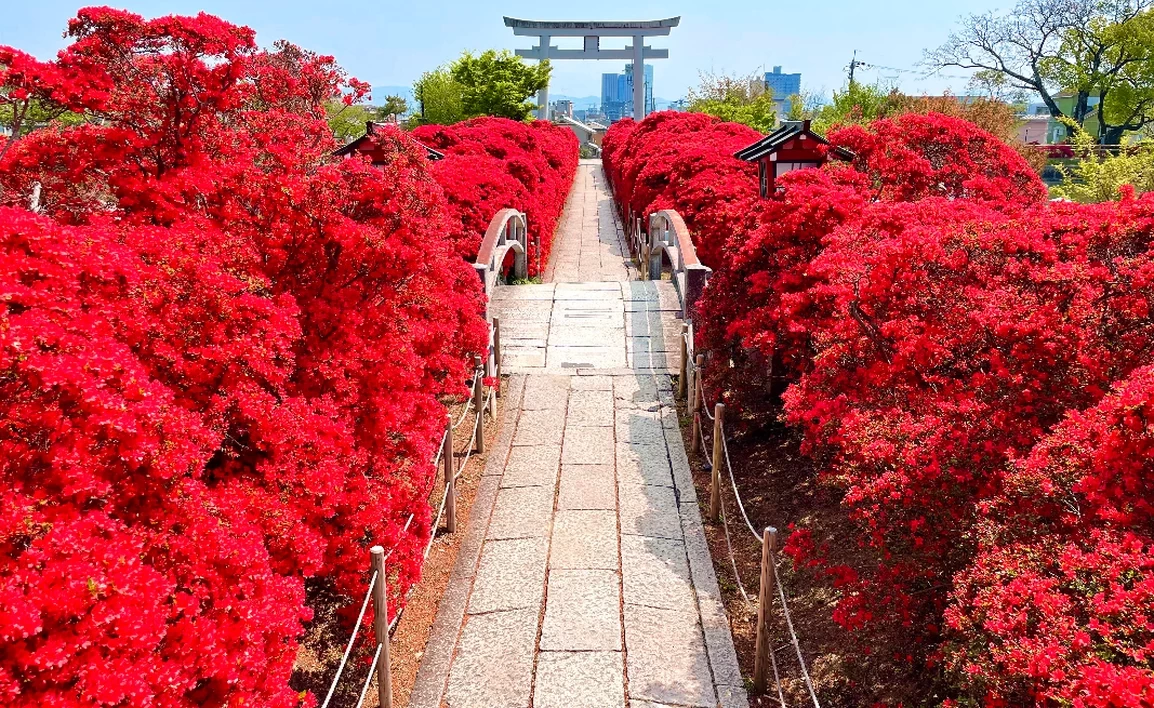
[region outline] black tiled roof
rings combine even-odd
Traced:
[[[802,134],[820,144],[832,147],[831,152],[845,159],[853,159],[853,153],[843,148],[833,146],[822,136],[809,130],[809,121],[804,122],[788,122],[767,136],[750,145],[734,154],[735,158],[751,162],[756,161],[773,152],[792,139]]]
[[[374,126],[379,125],[371,120],[366,123],[366,134],[354,140],[333,152],[333,156],[344,156],[350,154],[355,151],[369,139],[374,133]],[[426,157],[431,161],[436,161],[444,158],[444,154],[421,143],[410,137],[410,139],[426,151]]]

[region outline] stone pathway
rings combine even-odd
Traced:
[[[410,705],[416,708],[575,707],[748,706],[704,533],[679,427],[667,367],[676,365],[676,295],[667,284],[620,280],[505,287],[493,304],[502,321],[505,370],[513,373],[505,390],[505,415],[485,470],[454,571],[423,658]],[[620,233],[609,204],[598,161],[583,161],[563,222],[554,258],[576,258],[578,271],[610,275],[634,272],[622,262]]]

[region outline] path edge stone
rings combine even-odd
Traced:
[[[453,657],[464,621],[468,598],[493,509],[495,505],[502,470],[511,448],[514,431],[522,405],[526,374],[513,374],[504,384],[503,401],[504,407],[497,439],[489,452],[470,514],[464,525],[466,530],[448,584],[439,604],[435,620],[426,643],[409,702],[410,708],[440,708],[446,688]]]
[[[748,695],[743,683],[734,645],[728,614],[725,610],[706,537],[681,431],[679,427],[675,429],[664,428],[667,448],[669,452],[674,482],[678,489],[680,498],[679,513],[692,582],[695,591],[712,677],[722,708],[748,705]],[[663,406],[676,408],[671,393],[662,390],[660,396]]]

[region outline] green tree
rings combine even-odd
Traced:
[[[822,134],[835,125],[866,124],[880,118],[889,116],[899,111],[903,96],[895,90],[884,86],[880,83],[871,85],[853,81],[843,90],[833,92],[832,101],[819,109],[813,117],[813,128]]]
[[[1073,132],[1072,141],[1078,160],[1070,166],[1058,165],[1058,169],[1063,175],[1063,184],[1053,187],[1051,191],[1054,196],[1084,203],[1109,201],[1119,199],[1119,188],[1125,185],[1131,185],[1137,193],[1154,191],[1154,141],[1147,139],[1124,145],[1115,153],[1103,149],[1089,133],[1074,124],[1071,128]]]
[[[547,87],[551,71],[550,63],[546,61],[533,64],[528,63],[507,50],[488,50],[478,54],[467,52],[449,66],[449,72],[453,80],[461,86],[461,106],[466,117],[485,116],[503,117],[521,121],[528,120],[535,106],[527,100],[540,90]]]
[[[726,121],[744,124],[763,133],[773,132],[777,122],[776,109],[772,94],[755,75],[743,76],[708,73],[699,74],[700,85],[688,92],[688,111],[711,115]]]
[[[18,97],[14,95],[0,94],[0,149],[0,159],[5,155],[10,145],[14,144],[18,139],[34,131],[48,126],[54,123],[68,125],[74,125],[83,122],[86,118],[81,114],[72,112],[46,104],[34,97]]]
[[[927,63],[936,68],[955,67],[1004,76],[1009,87],[1037,94],[1055,118],[1070,118],[1079,127],[1097,110],[1090,98],[1099,97],[1104,110],[1099,111],[1100,141],[1117,143],[1124,131],[1137,130],[1154,121],[1154,70],[1149,66],[1154,61],[1153,0],[1023,0],[1009,12],[969,15],[943,45],[927,55]],[[1065,113],[1055,98],[1060,91],[1074,94],[1073,108]]]
[[[418,123],[448,125],[458,122],[466,118],[463,106],[464,87],[454,79],[448,67],[442,67],[433,71],[424,73],[414,85],[414,96],[418,103],[418,114],[414,116],[414,121]]]
[[[366,130],[366,123],[376,117],[371,107],[359,104],[347,105],[338,100],[330,100],[325,105],[327,121],[334,135],[339,142],[346,143],[363,135]]]
[[[381,117],[387,119],[406,114],[408,111],[408,106],[407,102],[403,97],[396,95],[391,95],[386,97],[384,105],[377,110],[377,114]]]

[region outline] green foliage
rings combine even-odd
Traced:
[[[14,137],[21,137],[53,123],[64,125],[76,125],[82,123],[85,119],[82,114],[70,112],[57,107],[47,106],[42,102],[37,100],[29,100],[26,105],[22,102],[9,102],[0,97],[0,127],[7,133],[20,133]]]
[[[832,101],[819,109],[813,117],[813,128],[820,133],[824,133],[836,125],[865,125],[877,119],[891,115],[899,110],[902,97],[897,91],[886,87],[879,83],[871,85],[852,82],[845,90],[833,92]]]
[[[1154,141],[1147,139],[1125,145],[1116,153],[1110,153],[1100,147],[1094,137],[1067,119],[1073,131],[1072,141],[1078,160],[1071,165],[1056,165],[1064,179],[1063,184],[1052,187],[1052,195],[1083,203],[1101,202],[1118,200],[1120,196],[1119,189],[1125,185],[1133,186],[1135,193],[1154,191]]]
[[[325,105],[327,121],[338,142],[346,143],[363,135],[366,129],[366,123],[376,117],[374,112],[370,107],[362,105],[345,105],[339,100],[330,100]]]
[[[764,88],[764,83],[753,76],[733,76],[704,73],[700,77],[701,82],[698,88],[689,90],[687,111],[701,113],[717,117],[725,121],[743,124],[763,133],[773,132],[777,119],[772,93]]]
[[[391,95],[386,97],[384,105],[379,108],[377,112],[380,116],[385,118],[393,116],[403,115],[408,112],[408,106],[407,102],[403,97],[396,95]]]
[[[1099,141],[1117,145],[1125,132],[1139,130],[1154,121],[1154,11],[1149,0],[1094,0],[1074,2],[1022,0],[1009,11],[968,15],[943,46],[927,55],[927,64],[936,69],[955,67],[977,71],[974,83],[1001,91],[1023,91],[1038,95],[1055,117],[1068,117],[1081,127],[1097,121]],[[1070,104],[1058,105],[1062,94],[1074,96]],[[1101,111],[1089,100],[1099,96]]]
[[[413,119],[420,124],[430,124],[449,125],[463,120],[467,117],[464,112],[463,101],[464,88],[452,75],[449,68],[443,67],[422,75],[414,85],[414,96],[418,102],[419,112]]]
[[[477,55],[467,51],[447,69],[453,80],[461,86],[461,104],[465,118],[484,116],[502,117],[522,121],[528,120],[534,108],[526,99],[547,86],[552,69],[548,61],[530,64],[507,50],[488,50]]]

